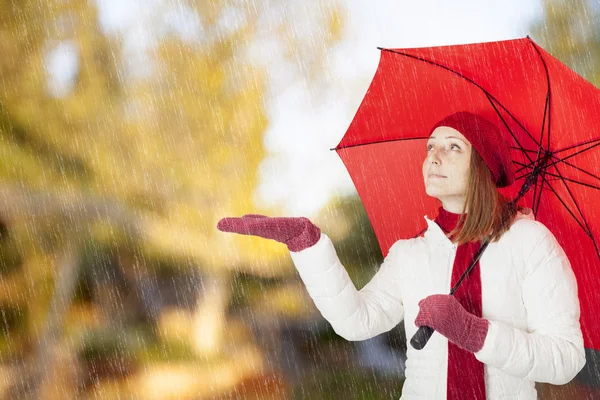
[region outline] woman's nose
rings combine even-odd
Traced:
[[[440,158],[437,150],[433,149],[432,149],[427,156],[428,162],[431,163],[435,163],[439,164],[440,160]]]

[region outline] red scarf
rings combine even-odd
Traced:
[[[484,364],[475,358],[474,354],[457,346],[448,340],[447,400],[486,400],[484,373]],[[463,307],[468,311],[478,317],[482,317],[482,301],[479,261],[463,281],[454,295]],[[453,266],[451,284],[451,289],[473,260],[475,254],[480,247],[480,242],[471,242],[458,246]],[[441,207],[435,221],[447,234],[457,225],[460,215],[448,212]]]

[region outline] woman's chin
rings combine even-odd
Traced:
[[[425,187],[426,194],[432,197],[437,197],[444,194],[444,191],[440,189],[437,185],[427,184]]]

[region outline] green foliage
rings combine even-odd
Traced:
[[[187,340],[163,339],[161,340],[155,340],[143,348],[139,355],[139,361],[145,364],[160,362],[200,362],[204,360],[198,356]],[[215,360],[210,360],[214,362]]]
[[[255,299],[263,295],[265,291],[280,286],[284,280],[276,277],[268,277],[264,278],[255,276],[242,272],[236,272],[233,275],[231,284],[237,289],[232,293],[232,297],[230,301],[230,309],[239,309],[251,305]]]
[[[27,334],[26,328],[27,324],[28,310],[26,305],[22,303],[9,302],[5,301],[0,301],[0,362],[7,362],[18,356],[26,342]]]
[[[193,43],[170,34],[161,37],[148,61],[155,64],[155,74],[135,79],[124,71],[127,60],[121,52],[121,38],[105,36],[102,32],[94,2],[65,3],[60,1],[36,2],[6,3],[13,13],[4,13],[0,21],[0,46],[3,55],[0,68],[0,154],[3,160],[0,170],[0,179],[53,194],[75,194],[84,200],[96,198],[122,205],[146,219],[143,225],[149,229],[139,236],[141,246],[156,247],[155,231],[161,230],[160,252],[195,259],[198,265],[211,258],[218,268],[225,266],[224,258],[214,257],[214,246],[208,245],[215,233],[216,217],[212,217],[217,205],[228,214],[238,214],[252,208],[252,194],[257,183],[256,170],[264,155],[261,140],[267,121],[263,108],[264,74],[242,57],[255,29],[255,20],[233,32],[218,27],[218,15],[229,5],[212,3],[210,8],[196,5],[189,11],[197,13],[201,21],[215,21],[206,31],[215,34],[214,40]],[[46,58],[58,45],[69,41],[77,50],[79,68],[71,91],[60,97],[54,97],[48,89]],[[183,246],[180,238],[187,230],[196,233],[195,242]]]
[[[381,376],[367,371],[341,370],[337,368],[322,369],[314,376],[318,375],[318,379],[312,376],[303,380],[292,389],[292,399],[314,399],[331,400],[344,399],[369,400],[398,399],[401,395],[401,391],[403,380],[397,377],[391,377]]]
[[[26,309],[22,306],[2,302],[0,305],[0,336],[7,336],[24,326],[26,322]]]
[[[236,275],[233,306],[250,305],[259,294],[283,283],[279,278],[291,272],[293,267],[280,259],[286,248],[273,242],[224,235],[215,229],[216,221],[224,216],[258,212],[252,199],[258,182],[257,169],[265,154],[261,138],[268,123],[265,107],[267,74],[245,57],[259,28],[261,7],[223,1],[191,1],[188,8],[200,18],[207,37],[194,43],[170,34],[163,35],[147,53],[154,72],[142,77],[128,75],[122,37],[104,35],[94,1],[0,1],[0,23],[0,187],[13,186],[23,190],[24,198],[13,203],[18,235],[0,246],[0,284],[9,283],[14,293],[24,293],[28,304],[15,313],[15,297],[7,299],[6,326],[10,331],[27,330],[22,336],[0,334],[0,356],[17,355],[29,343],[35,349],[38,332],[43,332],[60,262],[61,249],[70,241],[76,241],[83,251],[77,255],[80,265],[75,298],[78,302],[91,302],[90,275],[99,266],[116,262],[119,255],[131,256],[160,279],[169,279],[173,273],[190,268],[200,268],[206,273],[224,269],[242,270]],[[95,363],[154,361],[197,361],[195,352],[186,341],[159,340],[147,327],[131,327],[119,332],[102,326],[86,334],[77,353],[84,362]],[[310,80],[319,78],[331,46],[342,37],[343,23],[340,13],[333,7],[325,11],[322,40],[297,35],[293,26],[282,23],[275,34],[288,38],[286,52]],[[71,91],[55,97],[50,91],[46,64],[48,53],[66,42],[76,47],[79,67]],[[235,31],[219,22],[224,10],[236,6],[247,17]],[[362,261],[362,238],[341,247],[356,262]],[[66,334],[77,338],[83,328],[64,330]],[[264,267],[267,263],[275,266],[267,272]],[[82,325],[97,323],[93,317]]]
[[[370,281],[383,261],[383,257],[378,242],[367,214],[361,201],[357,195],[352,197],[336,199],[330,204],[319,219],[324,222],[315,222],[331,237],[341,262],[346,268],[355,285],[360,288]]]
[[[20,271],[23,263],[23,256],[21,250],[18,245],[14,240],[8,239],[0,241],[0,279],[5,276],[7,276],[18,271]]]
[[[155,337],[150,328],[141,325],[129,327],[124,330],[118,330],[107,328],[102,328],[87,331],[82,340],[78,353],[80,358],[88,362],[97,362],[105,360],[124,359],[133,361],[137,361],[144,347],[153,341]]]

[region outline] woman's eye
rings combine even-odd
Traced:
[[[461,149],[459,145],[455,144],[451,144],[450,147],[451,150],[454,146],[455,147],[460,150]],[[426,148],[427,151],[430,151],[431,150],[433,146],[431,145],[427,145]]]

